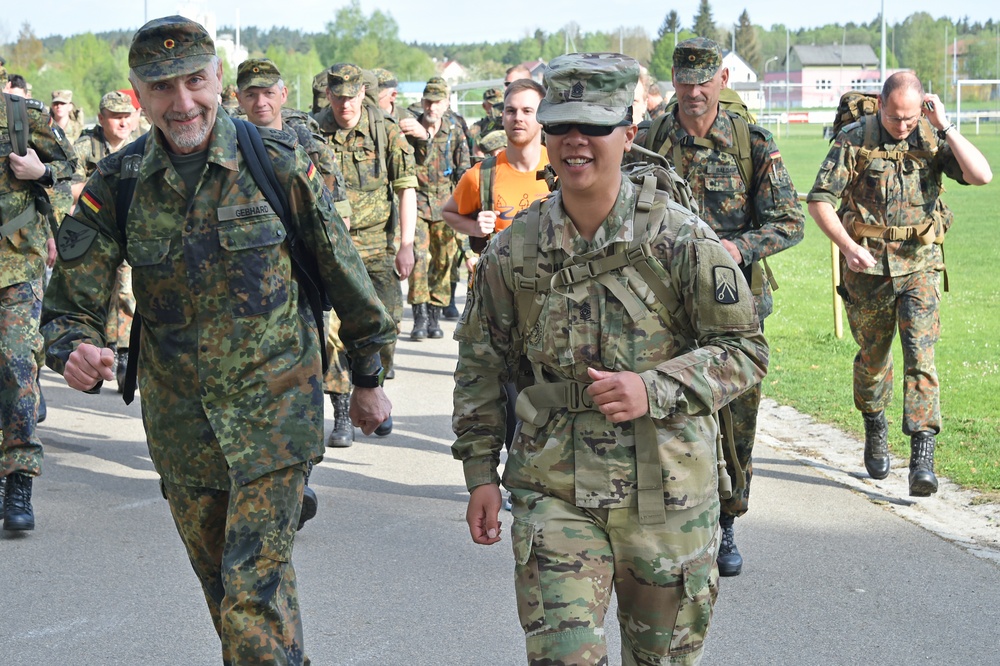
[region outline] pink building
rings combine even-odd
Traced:
[[[802,45],[791,47],[788,68],[790,108],[836,108],[841,95],[848,90],[859,90],[878,92],[881,86],[879,59],[870,45],[845,45],[836,44],[824,46]],[[770,93],[770,108],[784,108],[786,103],[784,83],[786,79],[784,62],[780,62],[777,71],[767,72],[765,76],[765,96]],[[888,75],[901,70],[886,70]]]

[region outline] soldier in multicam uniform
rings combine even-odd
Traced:
[[[412,149],[394,120],[379,109],[365,104],[364,74],[360,67],[346,62],[329,67],[326,94],[329,105],[314,116],[323,135],[337,156],[337,161],[345,179],[352,210],[351,237],[362,258],[379,297],[397,324],[402,320],[402,302],[400,280],[408,278],[413,267],[413,248],[416,213],[416,171]],[[399,246],[394,258],[390,248],[395,232],[392,214],[393,195],[398,196]],[[387,373],[392,372],[394,343],[382,348],[382,362]],[[347,402],[346,395],[333,393],[331,397],[336,414],[342,414]],[[390,418],[375,431],[382,437],[391,433],[392,423]],[[333,434],[346,439],[345,428],[339,426]],[[345,445],[336,441],[333,445]]]
[[[764,376],[768,353],[747,283],[713,232],[696,215],[659,195],[651,203],[620,170],[621,158],[636,134],[629,109],[639,71],[636,61],[618,54],[572,54],[551,60],[538,117],[545,127],[548,152],[562,189],[520,216],[488,245],[477,267],[473,291],[456,334],[460,347],[454,398],[455,457],[462,460],[470,496],[467,519],[473,540],[482,545],[500,541],[498,461],[504,438],[503,383],[512,365],[523,382],[516,409],[523,422],[510,452],[502,481],[512,492],[516,595],[530,664],[605,664],[604,617],[613,586],[617,594],[624,664],[698,664],[717,592],[718,490],[715,422],[711,414]],[[642,265],[658,280],[653,286],[616,258],[622,248],[642,246],[650,253]],[[675,292],[678,302],[649,312],[651,289]],[[536,251],[535,277],[531,279],[527,265]],[[651,206],[648,216],[636,208],[641,199]]]
[[[271,210],[238,151],[234,123],[221,109],[222,67],[210,36],[200,24],[175,15],[149,22],[136,33],[129,52],[130,80],[155,127],[135,168],[139,174],[125,232],[116,219],[116,196],[123,172],[121,152],[106,158],[86,186],[75,217],[66,217],[57,236],[61,259],[46,297],[43,330],[48,346],[47,363],[78,390],[92,391],[113,377],[111,349],[101,349],[104,323],[99,315],[110,295],[115,269],[126,254],[133,268],[137,308],[142,320],[139,381],[149,450],[176,525],[203,589],[227,664],[306,664],[292,555],[307,462],[323,454],[323,403],[319,336],[292,270],[284,224]],[[394,324],[380,303],[314,165],[289,134],[261,128],[260,133],[289,201],[289,222],[315,255],[323,284],[345,321],[340,333],[351,354],[356,385],[350,411],[367,433],[388,417],[391,405],[381,389],[378,350],[395,339]]]
[[[945,270],[940,244],[952,215],[940,198],[943,174],[966,185],[983,185],[991,181],[992,173],[984,156],[949,123],[940,97],[926,93],[913,73],[901,72],[886,78],[880,97],[881,110],[843,128],[834,141],[807,198],[810,215],[841,251],[842,283],[838,290],[844,298],[849,323],[859,349],[854,361],[854,403],[863,415],[866,437],[863,462],[872,478],[883,479],[889,474],[888,426],[884,411],[891,403],[893,387],[892,339],[898,326],[905,368],[902,432],[910,437],[909,495],[927,497],[938,489],[933,469],[935,437],[941,430],[938,380],[934,360],[934,345],[939,338],[939,271]]]
[[[51,122],[60,126],[70,143],[74,143],[79,137],[84,129],[83,124],[77,117],[77,111],[72,103],[72,90],[56,90],[51,93],[52,102],[50,106]]]
[[[136,120],[137,110],[132,103],[131,97],[119,91],[105,93],[99,104],[98,123],[95,127],[84,131],[73,145],[78,161],[71,186],[73,206],[76,206],[87,180],[97,169],[98,163],[105,158],[132,143],[136,137],[133,133]],[[118,269],[112,300],[109,305],[106,334],[106,344],[116,351],[116,377],[119,393],[123,390],[128,358],[131,327],[135,310],[135,299],[132,290],[131,267],[124,261]]]
[[[36,431],[39,403],[38,365],[42,344],[39,328],[45,267],[55,261],[55,247],[47,221],[36,209],[35,202],[39,187],[49,188],[71,177],[75,163],[70,145],[58,125],[52,125],[42,103],[36,100],[25,100],[28,125],[26,155],[15,154],[13,120],[7,117],[6,92],[0,98],[0,306],[0,484],[0,507],[4,530],[29,531],[36,527],[32,503],[33,478],[41,474],[43,448]],[[7,83],[7,70],[0,64],[0,87]]]
[[[652,137],[646,137],[646,129],[640,131],[636,142],[662,154],[689,183],[699,207],[699,213],[719,237],[752,286],[761,327],[773,308],[772,286],[757,263],[802,241],[805,218],[795,189],[770,132],[720,109],[719,96],[728,81],[728,69],[722,66],[721,50],[714,40],[695,38],[679,42],[673,54],[673,80],[678,100],[676,111],[666,116]],[[742,571],[743,559],[735,543],[734,519],[747,513],[752,472],[752,456],[761,392],[759,383],[730,403],[737,459],[745,472],[746,490],[722,501],[721,522],[723,533],[719,556],[720,576],[736,576]],[[736,146],[738,121],[749,129],[752,168],[749,183],[744,183],[737,156],[723,151]],[[729,475],[735,475],[735,466],[729,461]]]
[[[417,204],[418,215],[414,246],[415,262],[408,283],[408,301],[412,307],[414,323],[410,336],[411,340],[444,337],[439,322],[443,309],[449,305],[451,294],[451,275],[458,248],[455,231],[443,221],[442,207],[451,195],[456,183],[470,166],[468,139],[462,125],[449,119],[446,114],[450,102],[448,85],[442,80],[432,79],[426,84],[421,101],[423,112],[419,117],[400,120],[399,127],[414,148],[418,181]]]

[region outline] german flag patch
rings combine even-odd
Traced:
[[[780,150],[776,149],[771,152],[769,156],[772,161],[776,161],[780,159],[781,157]]]
[[[308,179],[312,180],[315,176],[317,170],[314,163],[310,162],[307,172]]]
[[[81,195],[80,200],[83,203],[96,214],[98,214],[104,205],[88,190]]]

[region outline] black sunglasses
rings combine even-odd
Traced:
[[[568,134],[571,130],[575,129],[580,133],[586,136],[595,137],[600,137],[609,136],[616,128],[632,125],[631,120],[624,120],[619,123],[614,125],[599,125],[572,123],[564,123],[548,125],[543,125],[543,131],[547,134],[558,136]]]

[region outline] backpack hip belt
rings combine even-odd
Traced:
[[[34,200],[32,199],[23,211],[5,224],[0,227],[0,241],[11,236],[18,231],[26,226],[34,220],[36,216],[36,209]]]
[[[849,234],[856,242],[863,238],[878,238],[888,241],[897,241],[916,240],[922,245],[939,244],[943,243],[944,233],[939,234],[936,229],[937,225],[935,221],[926,222],[913,225],[891,226],[883,226],[871,225],[857,221],[857,214],[845,216],[845,225]]]

